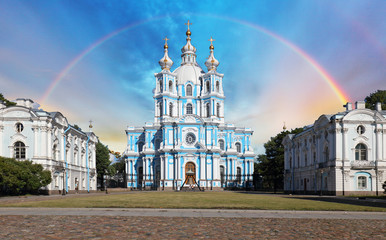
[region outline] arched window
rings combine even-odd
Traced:
[[[237,143],[235,144],[237,152],[241,153],[241,144],[239,143]]]
[[[216,91],[219,92],[219,81],[217,81],[216,84]]]
[[[52,158],[53,160],[57,160],[56,151],[57,153],[57,145],[55,144],[53,145],[52,154]]]
[[[308,163],[307,162],[307,154],[305,154],[305,156],[304,163],[306,167]]]
[[[159,102],[159,106],[160,116],[163,116],[163,103],[161,102]]]
[[[186,96],[192,96],[192,87],[190,84],[186,86]]]
[[[207,117],[210,117],[211,113],[210,115],[210,103],[207,103],[206,106],[206,113]]]
[[[238,185],[239,184],[241,184],[241,168],[239,167],[237,167],[237,173],[236,177]]]
[[[169,92],[173,92],[173,82],[171,81],[169,81]]]
[[[219,146],[221,150],[225,150],[225,147],[224,140],[220,139],[219,142]]]
[[[220,103],[217,103],[216,114],[217,112],[217,117],[220,117]]]
[[[162,78],[159,82],[159,90],[162,94],[163,90],[163,87]]]
[[[355,148],[355,160],[367,160],[367,149],[366,145],[365,145],[361,143],[359,144],[357,144]]]
[[[22,142],[19,141],[14,144],[14,155],[15,159],[25,159],[26,157],[26,151],[25,144]]]
[[[138,145],[138,152],[142,152],[143,150],[144,143],[143,142],[139,142]]]
[[[210,90],[210,82],[208,81],[206,81],[206,92],[208,92],[209,94]]]
[[[358,180],[357,181],[358,185],[358,189],[366,189],[367,187],[367,177],[365,176],[358,176]]]
[[[173,115],[173,103],[169,103],[169,114],[171,118]]]
[[[192,104],[188,103],[186,106],[186,114],[193,114],[193,109]]]

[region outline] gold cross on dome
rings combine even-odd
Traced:
[[[189,30],[189,26],[193,24],[191,23],[190,23],[189,19],[187,23],[184,24],[188,26],[188,30]]]
[[[167,41],[170,40],[170,38],[169,40],[166,36],[163,40],[165,40],[165,44],[167,45]]]
[[[213,45],[213,41],[214,41],[216,40],[211,37],[208,41],[212,42],[211,43],[211,45]]]

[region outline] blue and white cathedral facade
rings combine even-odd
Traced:
[[[224,107],[223,74],[216,72],[219,62],[214,56],[213,40],[211,37],[210,52],[205,65],[208,71],[204,71],[196,61],[196,49],[191,42],[191,34],[188,23],[186,43],[181,50],[181,65],[171,72],[173,62],[168,55],[167,37],[165,38],[164,55],[159,63],[162,68],[161,72],[155,74],[154,108],[155,106],[154,123],[147,123],[142,127],[130,127],[126,130],[127,140],[127,147],[123,155],[126,160],[126,171],[127,187],[137,189],[179,190],[183,186],[198,187],[206,189],[217,189],[229,187],[250,187],[252,183],[253,165],[255,154],[251,146],[251,138],[253,131],[249,128],[240,128],[224,121]]]

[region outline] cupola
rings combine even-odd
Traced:
[[[209,49],[210,49],[210,54],[208,58],[205,63],[206,67],[207,67],[208,71],[216,71],[217,68],[219,64],[219,62],[214,56],[214,50],[213,41],[216,41],[211,37],[212,38],[208,40],[211,42]]]
[[[164,39],[165,41],[164,50],[164,54],[163,58],[160,59],[159,64],[163,70],[169,71],[173,64],[173,61],[169,58],[168,53],[168,47],[167,42],[169,39],[168,40],[166,36]]]
[[[191,43],[191,32],[189,26],[193,24],[188,21],[188,22],[184,24],[188,26],[188,29],[186,33],[187,39],[186,37],[187,42],[185,46],[181,49],[182,53],[181,58],[182,56],[182,65],[184,64],[191,63],[191,64],[196,62],[196,49]]]

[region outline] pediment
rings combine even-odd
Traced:
[[[181,123],[199,123],[203,122],[201,118],[198,115],[192,114],[188,115],[186,115],[181,118],[178,119],[178,122]]]

